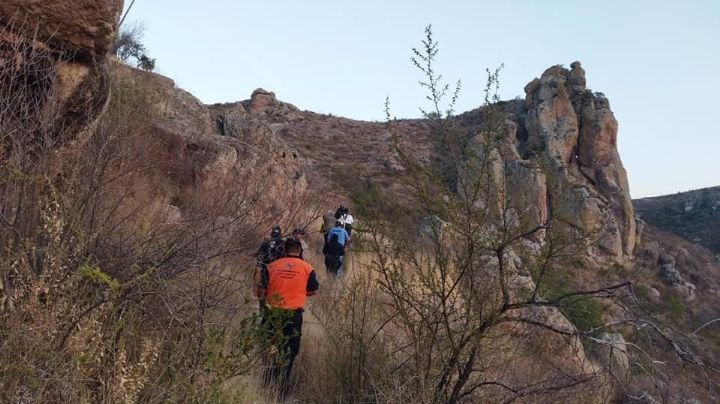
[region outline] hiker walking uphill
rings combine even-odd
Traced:
[[[343,229],[348,232],[348,236],[352,235],[353,224],[355,221],[350,213],[350,209],[341,206],[342,212],[338,220]]]
[[[274,226],[271,231],[270,235],[270,239],[264,241],[255,254],[256,264],[256,270],[253,278],[256,288],[259,283],[262,270],[266,269],[269,264],[282,257],[285,255],[285,241],[282,237],[282,231],[280,226]],[[263,302],[260,302],[260,309],[263,310]],[[258,293],[257,288],[254,293]]]
[[[260,266],[265,266],[274,261],[284,256],[284,245],[285,241],[282,237],[282,231],[280,226],[274,226],[271,231],[270,238],[262,243],[255,255],[259,267]]]
[[[304,259],[304,250],[305,246],[304,242],[304,238],[306,234],[306,230],[303,228],[295,228],[292,233],[292,237],[286,239],[286,242],[291,239],[297,240],[301,245],[301,250],[299,256],[302,259]]]
[[[286,256],[271,263],[261,272],[260,282],[257,287],[258,297],[267,307],[263,314],[262,324],[266,329],[268,340],[277,342],[276,346],[278,355],[270,363],[265,375],[265,383],[276,383],[282,396],[285,397],[289,389],[289,378],[294,361],[299,351],[303,318],[303,311],[307,296],[311,296],[317,292],[319,285],[313,268],[299,256],[302,248],[300,240],[288,239],[285,244],[285,250]]]
[[[353,228],[354,218],[350,213],[348,208],[341,205],[337,210],[335,215],[336,220],[340,222],[341,226],[347,231],[348,235],[351,235]]]
[[[342,227],[342,223],[338,220],[333,228],[327,232],[323,249],[323,253],[325,256],[325,264],[328,274],[335,276],[339,276],[342,267],[346,246],[350,239],[350,236],[344,227]]]

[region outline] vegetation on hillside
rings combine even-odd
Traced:
[[[74,126],[56,126],[54,121],[73,118],[60,116],[56,83],[59,62],[34,44],[18,43],[11,51],[24,57],[15,65],[0,64],[0,265],[0,402],[205,402],[220,395],[223,383],[230,378],[251,373],[269,342],[259,336],[254,309],[244,293],[254,263],[247,259],[274,212],[279,210],[277,203],[264,195],[263,182],[249,172],[234,172],[210,189],[192,183],[194,164],[187,154],[165,159],[168,147],[163,139],[147,137],[148,127],[163,114],[149,75],[113,75],[111,97],[101,118],[85,136],[64,131]],[[284,200],[281,208],[292,212],[299,208],[292,199]]]
[[[702,369],[703,365],[696,357],[684,355],[687,340],[638,305],[632,281],[639,275],[624,269],[607,270],[615,275],[584,280],[576,262],[597,237],[573,228],[560,200],[555,203],[551,217],[541,223],[520,208],[527,203],[499,190],[507,179],[496,176],[494,152],[502,144],[506,117],[498,100],[499,70],[489,71],[482,124],[475,139],[453,124],[452,110],[460,88],[451,93],[433,67],[438,48],[429,26],[421,50],[414,50],[414,63],[425,78],[420,85],[427,89],[431,108],[423,112],[432,129],[442,161],[421,161],[410,152],[400,136],[391,137],[404,169],[393,179],[408,186],[414,214],[421,213],[432,220],[419,232],[396,219],[408,202],[382,188],[356,195],[356,210],[363,213],[363,237],[353,245],[353,271],[341,289],[333,291],[312,309],[324,332],[313,336],[313,344],[319,348],[310,353],[307,376],[302,373],[300,397],[312,402],[427,402],[574,401],[578,396],[608,399],[618,392],[638,398],[644,394],[635,387],[639,378],[657,382],[658,387],[673,377],[657,367],[655,349],[678,353],[683,361]],[[309,382],[319,374],[323,381],[319,387]],[[394,121],[388,119],[387,128],[393,135]],[[536,252],[527,251],[528,244],[540,246]],[[641,369],[630,377],[627,368]],[[593,271],[581,263],[581,271]]]
[[[637,199],[634,203],[636,210],[642,219],[658,228],[682,237],[691,242],[697,243],[720,255],[720,188],[715,187],[657,197]]]
[[[189,145],[176,146],[170,137],[148,135],[162,117],[168,100],[153,90],[152,74],[137,71],[112,76],[110,100],[101,117],[84,136],[69,132],[74,126],[56,125],[60,109],[55,103],[58,61],[33,44],[18,44],[12,55],[23,55],[19,64],[0,64],[0,358],[0,402],[255,402],[274,399],[272,390],[262,392],[252,376],[263,371],[261,360],[272,344],[257,327],[256,303],[249,299],[254,252],[264,232],[282,217],[290,225],[306,225],[317,217],[316,200],[304,195],[270,195],[267,188],[270,175],[257,175],[257,158],[243,167],[226,167],[229,173],[208,184],[197,179],[203,172]],[[507,114],[498,99],[499,69],[489,71],[484,108],[473,137],[451,120],[461,85],[446,86],[434,67],[439,48],[429,26],[421,47],[412,52],[431,106],[423,110],[439,159],[424,160],[414,155],[389,118],[385,129],[403,172],[382,178],[388,186],[371,191],[361,185],[353,191],[360,224],[352,248],[348,278],[326,282],[310,307],[294,397],[307,402],[429,402],[568,401],[591,396],[599,401],[626,396],[640,398],[639,386],[663,393],[679,363],[712,383],[716,372],[670,322],[645,310],[634,289],[637,274],[620,267],[582,279],[591,270],[582,259],[597,236],[573,227],[560,200],[546,219],[525,208],[530,201],[503,191],[509,179],[498,167],[497,151],[502,145]],[[671,314],[678,317],[684,306],[670,299]],[[394,183],[401,183],[409,195],[392,195]],[[359,175],[337,170],[338,182]],[[561,181],[550,180],[550,186],[563,187]],[[539,163],[531,169],[548,170]]]

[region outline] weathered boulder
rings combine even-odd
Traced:
[[[21,36],[28,32],[32,32],[35,40],[49,43],[52,48],[73,52],[75,56],[87,60],[102,58],[112,47],[115,37],[116,26],[123,6],[123,0],[3,0],[0,4],[0,25],[8,28]]]
[[[649,288],[648,286],[648,296],[651,301],[656,302],[656,303],[660,301],[661,295],[660,291],[654,287],[650,286]]]
[[[298,110],[298,108],[291,104],[280,101],[276,98],[275,93],[258,87],[251,95],[250,100],[243,101],[242,105],[250,112],[256,114],[272,114],[287,115]]]
[[[618,333],[603,333],[598,339],[603,348],[600,354],[600,359],[612,374],[616,377],[622,379],[627,377],[629,370],[629,359],[626,342],[622,334]]]
[[[37,108],[51,111],[52,116],[43,113],[44,119],[55,120],[46,127],[53,128],[45,136],[51,138],[55,147],[79,139],[85,139],[92,126],[104,110],[110,90],[107,54],[113,44],[117,21],[122,8],[121,0],[3,0],[0,4],[0,67],[4,83],[17,94],[47,94],[40,103],[30,100],[15,100],[19,104],[25,102],[32,103]]]
[[[658,275],[663,281],[687,300],[693,300],[695,297],[695,291],[696,287],[693,283],[687,282],[679,271],[677,270],[675,258],[668,254],[664,253],[660,255],[658,261],[659,267]]]
[[[276,98],[275,93],[259,88],[254,90],[251,96],[250,103],[250,111],[257,113],[265,110],[269,108],[272,108],[278,105],[278,102]]]

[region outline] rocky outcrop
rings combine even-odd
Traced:
[[[102,59],[112,47],[115,36],[116,25],[123,6],[123,0],[3,0],[0,4],[0,23],[8,29],[22,36],[29,32],[33,33],[32,39],[49,44],[51,48],[73,53],[74,57],[88,61]]]
[[[267,109],[276,107],[278,103],[274,92],[270,92],[260,88],[259,88],[252,92],[249,106],[249,110],[256,113],[263,111]]]
[[[664,253],[659,256],[658,262],[659,268],[658,275],[663,281],[687,300],[693,300],[695,297],[695,292],[696,286],[689,282],[687,282],[680,272],[676,268],[675,258],[668,254]]]
[[[618,333],[603,333],[598,339],[602,348],[599,356],[612,375],[622,380],[626,378],[630,369],[630,364],[627,344],[622,334]]]
[[[636,223],[626,174],[617,149],[617,135],[618,125],[610,108],[608,100],[600,93],[593,93],[586,88],[585,72],[579,62],[574,62],[569,70],[559,66],[550,67],[539,78],[532,81],[525,87],[527,114],[525,122],[527,133],[527,149],[544,160],[554,176],[554,186],[548,191],[553,198],[564,203],[563,207],[568,218],[575,221],[578,228],[600,235],[601,255],[609,255],[619,260],[632,258],[636,242]]]
[[[617,149],[617,122],[605,97],[586,88],[585,72],[579,62],[573,62],[570,69],[559,66],[552,66],[525,87],[526,97],[524,101],[516,100],[462,114],[457,119],[458,125],[472,134],[469,146],[470,163],[474,156],[480,156],[480,164],[488,163],[485,173],[492,184],[487,198],[490,202],[490,207],[499,212],[508,211],[521,222],[528,222],[537,226],[544,224],[551,217],[570,223],[578,238],[593,241],[587,245],[587,258],[596,263],[629,263],[633,258],[639,232],[630,198],[628,180]],[[508,119],[499,136],[488,136],[486,123],[499,106]],[[463,187],[473,188],[478,179],[470,178],[473,172],[484,172],[472,168],[459,174],[458,192],[462,196],[468,193]],[[544,233],[540,231],[533,235],[541,244]]]
[[[52,109],[56,122],[50,123],[51,133],[45,136],[53,137],[57,146],[88,134],[90,128],[105,107],[110,91],[107,54],[113,44],[117,20],[122,8],[122,0],[5,0],[0,3],[0,67],[5,85],[12,86],[19,85],[34,86],[26,89],[29,94],[47,94],[40,104],[34,103],[39,108]]]
[[[290,104],[277,100],[275,93],[261,88],[255,89],[251,95],[250,100],[244,101],[241,103],[245,108],[248,111],[254,114],[270,114],[283,115],[293,111],[299,111],[296,107]]]
[[[144,130],[149,143],[160,141],[164,146],[163,154],[155,156],[165,169],[163,174],[182,187],[193,186],[211,193],[230,186],[247,188],[256,187],[253,191],[279,200],[292,192],[302,194],[308,188],[304,170],[298,158],[293,158],[293,149],[272,133],[271,125],[258,119],[251,110],[253,104],[257,108],[282,108],[282,103],[269,96],[267,92],[254,91],[254,101],[229,104],[205,105],[189,93],[176,87],[174,81],[164,76],[131,68],[120,63],[113,63],[112,69],[115,80],[130,88],[141,88],[145,93],[144,97],[152,100],[153,107],[151,125]],[[247,109],[243,104],[250,104]],[[253,180],[257,183],[247,183]]]

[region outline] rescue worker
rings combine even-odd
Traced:
[[[299,352],[300,346],[304,307],[307,297],[315,294],[319,288],[319,284],[312,266],[300,258],[302,246],[298,240],[288,239],[285,243],[285,256],[269,264],[266,269],[262,271],[260,282],[258,286],[258,299],[269,307],[264,314],[262,323],[266,330],[271,341],[277,340],[277,348],[278,356],[267,370],[265,379],[266,383],[276,383],[283,398],[287,395],[289,388],[289,378],[295,358]]]

